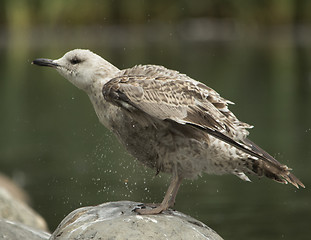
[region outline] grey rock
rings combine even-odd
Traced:
[[[27,204],[31,203],[29,195],[19,186],[17,182],[3,174],[4,173],[0,173],[0,188],[3,188],[7,190],[14,199],[18,200]],[[24,182],[24,177],[22,173],[16,173],[14,174],[18,176],[18,178],[21,178]]]
[[[0,219],[0,240],[45,240],[49,239],[50,235],[50,234],[41,230],[35,229],[26,225],[19,223],[14,222],[4,219]]]
[[[110,240],[125,239],[129,240],[136,239],[168,239],[172,240],[176,239],[180,240],[183,239],[192,240],[190,239],[218,240],[222,239],[216,232],[201,222],[191,217],[177,211],[169,210],[157,215],[140,215],[132,210],[141,205],[141,203],[126,201],[120,201],[118,202],[111,202],[102,204],[97,206],[85,207],[76,210],[70,213],[60,224],[51,236],[50,240],[63,240],[68,239],[91,240]]]
[[[6,189],[0,187],[0,218],[15,222],[18,222],[38,229],[47,230],[47,225],[44,219],[37,213],[32,209],[25,203],[19,200],[14,198]]]

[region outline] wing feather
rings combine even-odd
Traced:
[[[244,139],[248,134],[247,128],[250,128],[251,126],[238,120],[228,108],[229,101],[222,98],[212,89],[203,84],[192,79],[182,74],[171,74],[176,72],[170,70],[170,74],[157,76],[152,72],[146,70],[143,74],[135,68],[131,70],[136,74],[141,73],[141,75],[131,75],[130,71],[126,70],[124,75],[115,78],[106,83],[103,89],[103,94],[107,101],[113,102],[115,104],[119,105],[125,102],[133,107],[154,117],[161,120],[170,119],[183,124],[190,123],[204,128],[208,128],[214,131],[218,131],[227,136],[237,141]]]

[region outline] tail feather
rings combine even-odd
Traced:
[[[290,173],[289,173],[285,179],[287,180],[285,181],[287,181],[293,185],[297,188],[299,188],[299,186],[303,188],[305,188],[305,186],[294,174]]]
[[[261,160],[250,159],[248,160],[252,163],[246,167],[253,173],[259,176],[265,176],[277,182],[285,184],[290,183],[297,188],[301,187],[305,188],[304,184],[293,174],[289,171],[292,170],[286,166],[279,163],[273,162],[273,165],[269,162]]]

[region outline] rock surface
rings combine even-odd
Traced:
[[[76,210],[70,213],[60,224],[52,235],[50,239],[55,240],[75,239],[84,240],[125,239],[129,240],[144,239],[168,239],[172,240],[176,239],[180,240],[185,239],[189,240],[194,239],[199,239],[221,240],[222,238],[213,230],[197,220],[191,217],[176,211],[170,210],[164,212],[158,215],[147,215],[143,216],[131,211],[141,203],[125,201],[105,203],[97,206],[85,207]]]
[[[14,222],[18,222],[34,228],[45,230],[47,230],[47,225],[44,219],[26,204],[21,201],[16,199],[5,189],[1,187],[0,188],[0,218],[1,218]]]
[[[20,223],[13,222],[5,219],[0,219],[0,240],[45,240],[49,239],[50,235],[50,234],[45,232],[41,230],[35,229],[33,228]]]
[[[0,188],[3,188],[7,190],[14,199],[18,200],[27,204],[31,203],[30,202],[30,199],[27,193],[19,186],[18,186],[16,182],[2,173],[0,173]]]

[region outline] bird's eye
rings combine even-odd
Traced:
[[[71,59],[70,62],[70,63],[74,65],[74,64],[78,64],[78,63],[82,62],[82,60],[76,57],[75,57]]]

